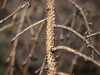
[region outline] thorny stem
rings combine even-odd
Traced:
[[[57,70],[56,65],[56,64],[54,55],[52,51],[52,49],[54,46],[54,30],[55,18],[55,14],[54,7],[55,3],[54,0],[46,0],[47,4],[47,17],[48,17],[47,21],[46,34],[46,49],[47,53],[46,51],[47,61],[47,74],[50,75],[55,75],[56,73],[56,68]]]

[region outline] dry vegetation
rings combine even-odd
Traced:
[[[100,43],[100,38],[99,33],[100,35],[99,19],[100,21],[99,14],[99,9],[98,9],[100,2],[99,0],[96,1],[92,0],[40,0],[22,0],[24,1],[16,0],[0,0],[1,1],[0,6],[1,6],[0,13],[0,63],[0,75],[99,75],[100,73]]]

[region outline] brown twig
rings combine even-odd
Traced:
[[[84,41],[86,41],[84,42],[88,45],[86,46],[89,47],[94,50],[94,51],[100,58],[100,54],[96,48],[94,48],[86,38],[74,30],[69,27],[68,27],[61,25],[57,25],[54,27],[58,27],[66,29],[72,32]]]
[[[92,62],[96,65],[100,67],[100,64],[96,61],[92,59],[90,58],[92,57],[89,57],[79,52],[76,51],[78,50],[75,50],[66,46],[56,46],[58,47],[54,47],[53,50],[54,51],[61,49],[62,49],[75,54],[81,57],[83,57],[83,58]]]
[[[73,11],[73,16],[71,24],[71,28],[73,28],[75,23],[76,17],[77,16],[76,13],[76,8],[74,8]],[[70,30],[67,35],[69,38],[70,36]]]
[[[11,52],[9,57],[7,59],[8,63],[9,62],[11,58],[10,66],[11,64],[11,69],[9,73],[11,74],[9,75],[13,75],[14,70],[14,66],[16,53],[16,49],[19,39],[18,37],[14,42],[14,45]],[[26,12],[26,8],[25,11],[24,11],[20,21],[20,24],[18,29],[17,34],[20,32],[24,22]]]
[[[6,5],[7,1],[8,0],[4,0],[3,4],[1,8],[4,9]]]
[[[89,26],[89,24],[85,15],[84,12],[83,12],[81,7],[73,1],[71,0],[67,0],[74,5],[76,8],[77,6],[77,8],[80,12],[83,17],[87,30],[87,34],[90,35],[91,34],[91,30]],[[89,41],[92,46],[93,44],[92,39],[93,38],[89,37]],[[91,57],[94,58],[94,50],[92,48],[92,53]]]
[[[60,72],[58,72],[58,75],[71,75],[66,73]]]
[[[12,16],[17,13],[24,8],[29,5],[29,1],[31,0],[28,1],[24,3],[19,7],[11,14],[9,15],[5,18],[1,20],[0,19],[0,23],[2,23]]]
[[[10,27],[11,27],[15,24],[19,23],[19,21],[15,22],[15,20],[17,15],[16,13],[13,17],[12,22],[11,23],[6,25],[1,28],[0,27],[0,32],[4,31],[5,30]]]
[[[41,31],[43,27],[44,23],[44,21],[40,26],[38,31],[34,39],[35,43],[34,43],[30,52],[29,55],[28,55],[23,63],[24,66],[27,62],[29,58],[31,58],[34,51],[35,46],[36,48],[38,38]]]
[[[31,18],[30,20],[29,16],[26,16],[26,18],[29,24],[31,25],[32,23]],[[33,28],[30,28],[31,35],[35,34],[34,33],[34,32]]]
[[[76,63],[76,61],[78,57],[78,55],[74,55],[76,56],[72,59],[72,65],[70,66],[69,73],[72,74],[72,69],[73,71],[74,66]],[[86,45],[84,43],[79,50],[80,51],[77,51],[81,53],[84,49]]]
[[[73,1],[71,0],[67,0],[74,5],[81,13],[85,21],[87,28],[88,32],[90,32],[90,30],[87,19],[85,15],[82,10],[82,7],[81,7]]]
[[[41,31],[43,27],[44,23],[44,21],[40,26],[38,31],[36,35],[34,40],[35,42],[32,47],[31,51],[30,51],[29,55],[28,55],[23,63],[23,65],[25,65],[24,69],[23,74],[24,75],[26,74],[27,75],[27,71],[28,67],[29,67],[29,63],[28,60],[32,57],[34,50],[35,46],[36,48],[38,38]]]
[[[34,26],[43,22],[47,20],[47,18],[44,19],[39,21],[31,25],[23,30],[13,38],[11,42],[12,42],[18,37],[29,29]]]
[[[86,38],[94,36],[100,34],[100,30],[99,32],[96,32],[89,35],[85,36]]]
[[[43,62],[43,63],[41,67],[39,75],[42,75],[44,67],[45,67],[46,59],[46,55]]]

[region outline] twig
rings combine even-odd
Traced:
[[[84,21],[86,25],[87,30],[87,34],[91,35],[89,34],[91,34],[91,30],[89,26],[89,24],[85,15],[83,12],[81,7],[77,4],[71,0],[67,0],[74,5],[76,8],[77,6],[77,8],[81,13],[81,14],[83,17]],[[92,46],[93,44],[92,39],[93,38],[89,37],[89,41]],[[92,53],[91,57],[94,58],[94,51],[92,49]]]
[[[1,8],[4,9],[6,5],[7,1],[8,0],[4,0],[3,4]]]
[[[34,41],[35,39],[35,43],[34,43],[30,52],[29,55],[28,55],[23,63],[23,65],[25,65],[30,57],[32,57],[33,51],[34,53],[34,48],[36,47],[38,38],[41,31],[43,27],[44,23],[44,21],[40,26],[38,31],[36,35]]]
[[[100,34],[100,30],[99,32],[96,32],[89,35],[85,36],[86,38],[94,36]]]
[[[28,17],[30,16],[26,16],[26,18],[29,24],[31,25],[32,23],[30,18]],[[30,28],[31,35],[35,34],[34,33],[34,32],[33,28]]]
[[[73,11],[73,15],[71,24],[71,28],[73,28],[75,23],[76,17],[77,16],[76,13],[76,8],[74,8]],[[70,36],[70,30],[67,35],[69,38]]]
[[[74,30],[69,27],[68,27],[61,25],[55,25],[55,27],[58,27],[63,28],[69,30],[79,37],[84,41],[86,41],[84,42],[88,45],[86,46],[89,47],[94,50],[94,51],[100,58],[100,53],[97,51],[98,50],[94,48],[86,38]]]
[[[46,59],[46,55],[43,62],[43,63],[41,67],[41,69],[39,75],[42,75],[44,67],[45,67]]]
[[[15,14],[30,4],[29,3],[30,0],[25,3],[21,5],[23,6],[18,7],[13,13],[9,15],[5,18],[1,20],[0,19],[0,23],[2,23]]]
[[[73,71],[74,66],[76,63],[76,61],[78,57],[78,55],[75,55],[75,56],[72,61],[72,65],[70,66],[69,73],[72,74],[72,69]],[[84,49],[86,45],[84,43],[81,48],[80,48],[78,52],[80,52],[81,53]]]
[[[11,52],[9,57],[7,58],[8,62],[11,57],[11,63],[10,61],[11,66],[10,75],[13,75],[14,70],[14,66],[13,68],[15,62],[16,50],[17,45],[19,40],[19,38],[18,38],[14,41],[14,45]],[[25,17],[24,19],[26,12],[26,8],[25,11],[24,11],[20,21],[20,24],[18,29],[17,34],[20,32],[24,22]]]
[[[39,21],[33,24],[26,28],[14,37],[11,42],[12,42],[18,37],[26,31],[32,27],[43,22],[47,20],[47,18],[44,19]]]
[[[38,31],[35,37],[35,43],[34,43],[30,52],[29,55],[28,55],[23,63],[24,66],[25,64],[24,72],[23,70],[23,75],[26,75],[24,74],[28,75],[27,74],[27,70],[29,66],[29,64],[28,60],[32,57],[34,50],[35,46],[36,48],[38,38],[41,31],[43,27],[44,23],[44,21],[40,26]],[[44,59],[44,61],[45,61],[45,60]]]
[[[71,0],[67,0],[74,5],[81,13],[85,21],[87,27],[88,33],[90,30],[87,19],[84,13],[83,12],[81,7],[77,4]]]
[[[15,20],[17,15],[16,13],[13,17],[12,22],[11,23],[6,25],[1,28],[0,27],[0,32],[1,32],[8,28],[13,26],[14,24],[18,24],[19,22],[20,21],[15,22]]]
[[[66,29],[72,32],[80,38],[85,41],[86,41],[87,45],[88,44],[88,40],[87,40],[80,34],[71,28],[63,25],[57,25],[54,27],[58,27]]]
[[[68,51],[77,55],[84,58],[84,59],[88,60],[92,62],[98,66],[100,67],[100,64],[96,61],[92,59],[90,58],[92,57],[89,57],[79,52],[76,51],[78,50],[75,50],[66,46],[59,46],[55,47],[51,50],[55,51],[61,49]]]
[[[28,67],[29,67],[29,63],[28,63],[24,66],[23,75],[27,75]]]
[[[58,72],[58,75],[71,75],[66,73],[60,72]]]

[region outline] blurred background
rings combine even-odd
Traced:
[[[44,60],[46,51],[45,49],[46,33],[45,34],[46,28],[46,22],[43,23],[45,24],[39,24],[30,29],[24,33],[20,36],[17,42],[10,43],[12,39],[18,32],[19,29],[21,31],[30,25],[39,21],[45,18],[46,18],[46,0],[31,0],[30,4],[31,6],[29,9],[27,6],[23,9],[13,16],[7,19],[4,23],[0,24],[0,75],[38,75],[39,72],[35,73],[41,66]],[[60,50],[56,52],[57,64],[58,71],[70,74],[71,73],[75,75],[100,75],[100,67],[97,66],[91,62],[84,59],[72,53],[66,51]],[[87,35],[87,29],[82,16],[78,9],[67,0],[55,0],[55,8],[56,20],[56,24],[58,24],[68,26],[72,28],[84,36]],[[91,57],[92,51],[91,49],[86,46],[85,42],[78,37],[74,34],[67,30],[59,28],[56,28],[55,31],[55,37],[54,42],[55,40],[55,46],[62,45],[70,47],[86,55]],[[88,22],[90,23],[89,27],[91,28],[91,33],[97,32],[100,31],[100,25],[99,27],[100,21],[100,7],[99,9],[100,0],[72,0],[80,6],[82,7],[84,13],[87,18]],[[13,12],[26,1],[22,0],[0,0],[0,20],[11,14]],[[95,35],[97,36],[93,36],[92,39],[91,43],[100,53],[100,35]],[[94,59],[99,62],[100,58],[94,52]],[[27,61],[27,63],[23,65],[23,64],[26,59]],[[12,56],[9,57],[9,56],[12,52]],[[33,48],[33,52],[30,53],[30,50],[31,52]],[[31,57],[30,58],[27,56],[31,55]],[[44,71],[43,74],[44,75],[46,71]],[[17,45],[13,44],[16,43]],[[13,61],[14,59],[14,63]],[[75,61],[76,59],[76,63]]]

